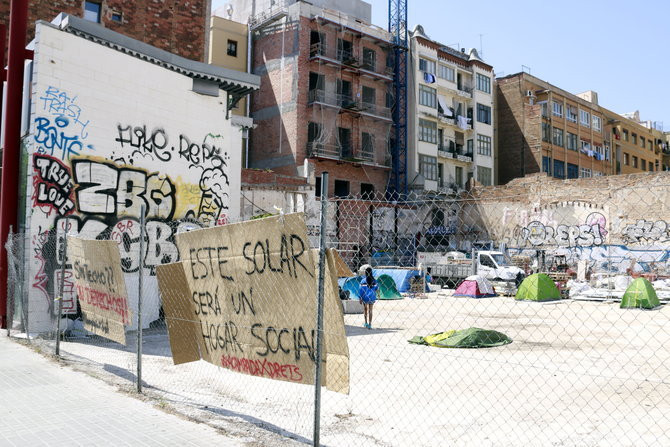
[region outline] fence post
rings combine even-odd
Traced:
[[[12,274],[14,281],[14,285],[12,289],[11,297],[9,293],[9,285],[11,281],[9,278],[6,285],[7,289],[6,309],[5,309],[7,328],[6,326],[7,333],[7,337],[11,337],[11,327],[13,323],[13,310],[15,297],[16,295],[15,288],[18,283],[16,275]],[[14,259],[14,250],[15,238],[12,225],[10,225],[9,231],[5,245],[5,249],[8,258],[7,261],[8,271],[11,266],[13,274],[16,271]],[[4,30],[0,26],[0,30],[3,34],[0,39],[4,38]],[[11,253],[12,261],[8,260]]]
[[[67,253],[68,241],[67,243],[69,223],[66,218],[64,228],[64,236],[63,247],[62,262],[60,276],[59,295],[57,299],[58,302],[57,319],[56,342],[55,355],[60,356],[61,325],[63,301],[64,288]]]
[[[324,292],[326,228],[327,224],[328,198],[328,172],[322,172],[321,183],[321,205],[320,228],[319,265],[317,296],[317,325],[316,330],[317,334],[315,360],[315,386],[314,419],[313,446],[320,446],[320,415],[321,393],[321,365],[323,341],[323,310]]]
[[[137,370],[136,374],[137,378],[137,392],[142,393],[142,337],[143,333],[142,326],[143,276],[144,254],[145,224],[145,205],[142,203],[140,217],[140,243],[139,245],[138,290],[137,335]]]
[[[471,269],[472,273],[472,275],[477,275],[478,273],[477,269],[478,263],[477,258],[478,254],[476,249],[472,247],[471,251],[472,265]]]

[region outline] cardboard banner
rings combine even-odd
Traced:
[[[179,364],[200,359],[237,372],[274,379],[313,385],[315,376],[317,264],[309,245],[303,214],[290,214],[280,217],[273,217],[178,234],[175,238],[183,261],[157,267],[157,276],[167,322],[174,363]],[[331,254],[327,274],[324,313],[324,384],[330,389],[346,393],[349,389],[348,347],[344,330],[344,320],[337,292],[334,259]]]
[[[67,256],[71,263],[74,276],[74,282],[81,309],[85,329],[95,334],[122,344],[126,345],[125,326],[129,325],[132,317],[129,307],[124,277],[121,268],[121,262],[117,243],[114,241],[86,240],[68,236]]]

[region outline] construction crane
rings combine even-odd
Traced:
[[[389,17],[388,30],[392,35],[392,39],[394,54],[394,83],[395,105],[393,111],[393,138],[391,150],[392,160],[392,168],[388,191],[389,195],[396,200],[405,198],[407,194],[407,109],[408,51],[407,10],[407,0],[389,0]]]

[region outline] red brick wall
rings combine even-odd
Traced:
[[[315,30],[325,34],[328,58],[336,59],[337,38],[341,34],[333,27],[322,26],[306,17],[301,17],[297,25],[289,25],[288,29],[271,28],[254,38],[253,62],[254,72],[261,76],[261,88],[252,98],[251,109],[256,127],[251,133],[250,146],[252,167],[267,168],[289,175],[297,175],[297,167],[302,166],[307,155],[308,127],[309,122],[322,123],[327,144],[337,144],[337,127],[351,128],[353,151],[361,149],[362,132],[369,132],[375,136],[375,162],[382,165],[386,160],[387,143],[390,136],[391,123],[364,117],[357,117],[351,113],[309,104],[309,80],[310,72],[322,74],[330,92],[337,78],[351,81],[354,96],[362,95],[362,86],[374,87],[376,91],[376,106],[384,108],[386,101],[386,91],[391,83],[361,76],[356,73],[310,60],[310,31]],[[373,183],[377,191],[384,191],[389,169],[375,168],[344,161],[336,162],[311,160],[317,168],[317,176],[321,169],[332,171],[331,178],[350,180],[352,193],[360,193],[360,182]],[[386,61],[386,48],[347,34],[346,39],[353,42],[353,53],[361,60],[363,47],[374,49],[376,53],[377,72],[383,72]],[[285,105],[280,119],[278,104]],[[282,53],[285,57],[283,68],[281,62]]]
[[[100,0],[102,7],[102,26],[165,50],[193,60],[205,61],[205,35],[207,28],[206,20],[211,6],[211,0]],[[61,12],[83,18],[84,0],[29,0],[28,35],[25,43],[30,42],[34,36],[34,23],[38,20],[51,21]],[[10,0],[0,0],[0,22],[9,26]],[[112,21],[112,13],[122,13],[122,23]]]

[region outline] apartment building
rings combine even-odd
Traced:
[[[597,93],[592,91],[575,95],[524,72],[496,79],[497,107],[498,167],[500,184],[504,184],[515,178],[541,172],[560,179],[589,177],[614,174],[610,141],[606,128],[606,119],[598,103]]]
[[[493,140],[494,113],[493,94],[494,75],[492,66],[484,63],[475,50],[455,50],[429,38],[419,24],[411,33],[411,59],[409,71],[408,168],[410,190],[427,192],[454,193],[464,188],[469,178],[474,178],[483,185],[495,184],[495,154]]]
[[[230,2],[232,20],[249,21],[252,34],[252,71],[261,76],[261,90],[251,98],[251,112],[255,125],[250,138],[249,162],[251,168],[268,169],[287,175],[314,176],[318,192],[322,172],[329,172],[331,196],[366,196],[386,189],[390,167],[389,145],[392,127],[391,113],[393,73],[390,67],[391,37],[387,31],[370,24],[371,8],[368,3],[356,0],[351,2],[315,1],[310,3],[298,1],[249,3],[241,1]]]
[[[651,122],[641,122],[639,116],[639,112],[621,115],[603,108],[607,121],[606,130],[612,142],[615,159],[615,174],[626,174],[646,171],[651,172],[663,170],[663,151],[665,142],[663,132],[655,128]]]
[[[61,0],[59,1],[30,1],[28,7],[28,19],[27,42],[33,40],[36,20],[43,20],[49,22],[56,18],[61,12],[97,23],[106,28],[183,57],[201,62],[205,61],[206,50],[208,46],[206,29],[211,9],[211,0],[191,0],[187,2],[173,1],[138,0],[134,1],[120,0]],[[10,0],[1,0],[0,5],[0,23],[9,26],[10,8]]]

